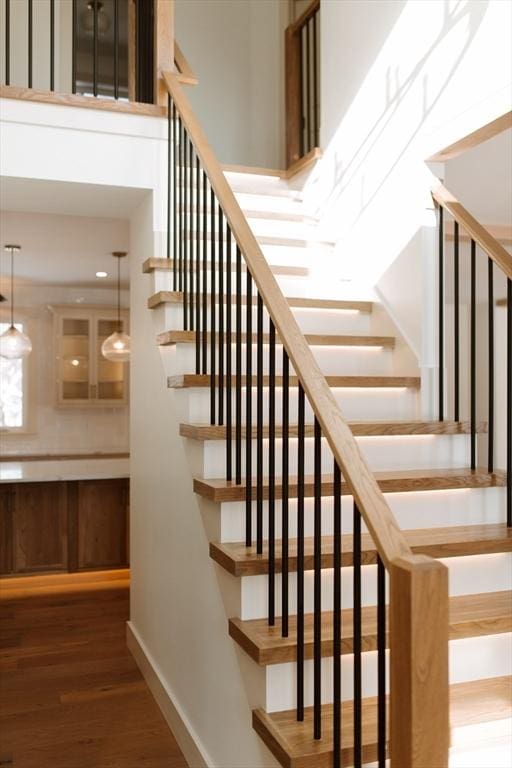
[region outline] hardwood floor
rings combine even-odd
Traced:
[[[125,637],[129,606],[129,571],[118,571],[70,574],[4,579],[0,583],[0,766],[16,768],[187,768],[187,764],[164,720],[126,646]]]

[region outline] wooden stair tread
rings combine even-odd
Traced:
[[[150,257],[143,262],[143,273],[151,273],[158,270],[169,271],[173,271],[174,267],[174,259],[163,257]],[[268,264],[274,275],[291,276],[309,276],[309,267]],[[232,265],[232,271],[234,271],[236,266],[234,259]],[[211,262],[207,262],[207,269],[210,270],[211,266]],[[242,270],[245,274],[245,265],[242,265]]]
[[[449,468],[427,469],[383,471],[373,473],[381,489],[385,493],[484,487],[503,487],[506,483],[506,472],[499,470],[490,474],[485,468],[470,469],[466,468],[455,469]],[[197,494],[216,502],[245,501],[245,481],[238,485],[234,482],[221,479],[211,479],[195,478],[194,489]],[[321,483],[321,496],[333,496],[333,475],[323,475]],[[314,489],[313,476],[305,476],[305,497],[312,497]],[[297,495],[297,477],[289,477],[289,496],[294,499]],[[263,497],[268,499],[268,478],[263,478]],[[282,486],[277,478],[275,488],[276,498],[281,498]],[[350,489],[346,483],[342,483],[342,495],[350,495]],[[256,498],[256,478],[253,482],[253,498]]]
[[[504,523],[486,524],[407,530],[401,532],[414,553],[439,558],[498,553],[512,551],[512,530]],[[222,543],[210,542],[210,557],[236,577],[268,574],[268,542],[264,541],[262,554],[257,554],[255,546],[246,547],[244,542]],[[371,536],[365,533],[362,537],[362,561],[364,565],[375,564],[377,560],[377,552]],[[322,568],[333,568],[333,536],[323,536],[322,541]],[[351,534],[343,534],[342,539],[342,566],[352,566],[353,543]],[[304,537],[304,554],[305,570],[312,570],[314,566],[314,537]],[[289,539],[289,572],[297,571],[297,539]],[[282,565],[280,540],[276,540],[275,551],[276,572],[280,572]]]
[[[373,302],[369,301],[325,299],[319,298],[291,297],[285,297],[290,307],[295,308],[357,311],[365,313],[372,313]],[[147,304],[149,309],[153,309],[159,306],[167,303],[174,304],[181,304],[183,301],[183,293],[180,291],[159,291],[149,297]],[[257,297],[253,296],[252,304],[257,304]],[[241,298],[244,305],[247,302],[244,294]],[[237,301],[234,294],[231,300],[233,304]],[[208,303],[211,299],[210,293],[208,296]],[[216,296],[216,302],[219,296]]]
[[[313,740],[313,707],[306,708],[304,722],[297,722],[295,710],[271,713],[258,709],[253,712],[253,727],[280,763],[287,768],[332,768],[332,704],[322,705],[322,740]],[[501,720],[512,716],[512,677],[505,676],[455,684],[449,687],[450,699],[450,725],[452,729],[479,723]],[[363,763],[375,761],[377,757],[377,698],[373,697],[362,700]],[[342,765],[351,765],[353,742],[353,702],[342,702]]]
[[[416,421],[370,421],[348,422],[354,436],[389,436],[469,434],[471,430],[470,421]],[[180,423],[180,436],[197,440],[226,440],[226,426],[191,423]],[[306,424],[305,429],[305,437],[314,437],[314,424]],[[298,437],[298,424],[290,424],[288,434],[292,437]],[[485,422],[478,422],[475,430],[479,433],[487,433],[487,426]],[[275,428],[276,437],[282,437],[282,426],[277,424]],[[263,426],[263,437],[268,438],[268,425]],[[242,426],[242,439],[245,439],[246,433],[245,426]],[[255,425],[252,429],[252,437],[256,439],[256,428]],[[235,427],[231,432],[235,437]]]
[[[449,605],[450,629],[450,639],[457,639],[509,632],[512,632],[512,591],[501,591],[499,592],[451,597]],[[292,614],[289,618],[289,636],[285,638],[281,637],[281,623],[278,617],[274,626],[269,626],[266,618],[246,621],[236,618],[229,619],[229,635],[260,665],[265,665],[290,662],[297,660],[297,617]],[[362,651],[372,651],[377,649],[377,623],[376,606],[363,606],[362,611]],[[353,652],[353,609],[342,609],[342,654],[349,654]],[[333,612],[322,612],[322,656],[327,657],[333,655]],[[306,614],[304,618],[304,646],[306,659],[313,659],[313,628],[314,614]]]
[[[306,341],[312,346],[324,346],[379,347],[394,348],[396,339],[392,336],[343,335],[315,334],[304,334]],[[186,330],[170,330],[157,335],[157,343],[160,345],[170,345],[180,343],[194,344],[197,337],[196,331]],[[263,343],[268,345],[270,337],[268,333],[263,334]],[[257,338],[257,334],[252,334],[252,342],[256,344]],[[247,338],[245,332],[241,337],[244,343]],[[235,334],[232,332],[232,343],[235,344]],[[280,345],[280,340],[276,336],[276,343]],[[210,332],[206,335],[210,340]]]
[[[419,389],[421,382],[420,377],[410,376],[352,376],[326,375],[325,379],[329,386],[336,388],[412,388]],[[209,374],[180,374],[167,377],[167,384],[169,388],[179,389],[184,388],[210,388],[211,378]],[[289,379],[289,387],[297,387],[299,382],[298,377],[291,375]],[[276,387],[282,386],[282,376],[274,376],[274,382]],[[270,379],[266,374],[263,378],[263,386],[268,388]],[[256,387],[257,378],[252,376],[252,387]],[[242,375],[242,386],[246,385],[246,377]],[[235,380],[234,374],[232,376],[233,385]],[[218,375],[215,380],[218,386]]]

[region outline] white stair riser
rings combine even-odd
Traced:
[[[451,596],[491,592],[512,589],[512,553],[499,553],[490,555],[478,555],[454,558],[448,558],[441,560],[449,568],[449,591]],[[241,578],[241,618],[245,620],[266,618],[268,614],[268,580],[266,575],[260,576],[247,576]],[[377,566],[362,566],[362,605],[375,605],[377,601]],[[326,611],[332,610],[333,600],[333,569],[323,569],[321,577],[322,589],[321,610]],[[342,607],[352,608],[353,580],[353,571],[351,567],[342,568]],[[304,606],[307,613],[313,612],[313,571],[307,571],[305,575],[304,594]],[[297,579],[296,573],[292,571],[289,575],[289,611],[292,616],[296,614],[296,601]],[[281,574],[276,574],[276,615],[281,616]]]
[[[386,499],[400,527],[404,530],[451,526],[502,523],[506,520],[506,488],[488,488],[486,489],[473,489],[392,493],[386,494]],[[224,502],[215,506],[220,516],[220,539],[222,543],[241,541],[245,540],[245,502]],[[331,497],[322,498],[322,535],[333,535],[333,502]],[[352,533],[353,498],[345,495],[342,499],[342,525],[343,533]],[[294,539],[297,534],[297,499],[289,499],[289,536]],[[313,536],[313,499],[307,498],[305,502],[305,536]],[[276,537],[281,538],[281,502],[276,500]],[[268,504],[263,502],[263,525],[264,539],[268,534]],[[256,504],[253,502],[253,537],[256,532]]]
[[[449,642],[449,679],[451,684],[467,682],[474,680],[510,675],[512,671],[512,633],[501,634],[455,640]],[[268,666],[260,672],[265,675],[266,691],[265,708],[267,712],[293,709],[296,705],[296,663],[288,663]],[[369,652],[363,655],[362,674],[363,697],[377,696],[377,652]],[[341,696],[344,701],[353,699],[353,654],[342,655],[341,666]],[[331,703],[333,699],[333,658],[323,658],[322,662],[321,681],[322,703]],[[304,706],[313,706],[313,661],[306,661],[304,667]],[[387,667],[387,689],[389,693],[389,651],[386,655]]]
[[[409,420],[419,418],[418,409],[418,395],[416,390],[407,388],[335,388],[332,392],[346,420]],[[186,388],[175,390],[176,403],[180,409],[180,419],[185,422],[202,423],[210,423],[210,388]],[[289,393],[289,406],[290,418],[295,422],[297,411],[298,387],[292,387]],[[281,397],[276,398],[276,423],[281,422],[282,412]],[[263,397],[264,412],[268,412],[268,388],[264,388]],[[309,406],[306,402],[305,417],[307,421],[312,422],[313,416]],[[256,391],[253,387],[253,420],[256,413]],[[245,410],[243,409],[241,422],[245,423]]]
[[[293,296],[308,296],[308,276],[303,274],[292,275],[280,274],[274,274],[283,294]],[[160,291],[174,290],[174,277],[172,271],[164,270],[154,270],[151,274],[150,293],[156,293]],[[236,273],[234,267],[231,272],[232,286],[232,294],[235,295],[236,283]],[[246,275],[244,271],[242,274],[242,287],[241,294],[246,296]],[[210,292],[212,282],[211,277],[211,272],[208,270],[206,283],[207,287],[207,292]],[[226,295],[227,277],[227,273],[224,269],[223,273],[224,287],[224,292]],[[217,271],[215,276],[216,290],[218,294],[219,284],[219,272]],[[194,269],[192,286],[195,291],[196,283],[196,272]],[[200,289],[202,292],[203,280],[202,271],[200,269]],[[190,272],[187,270],[187,285],[190,286]],[[295,265],[308,269],[307,261],[302,264]],[[178,328],[183,327],[181,323]],[[208,314],[210,309],[208,304]],[[232,264],[235,265],[234,259]]]
[[[334,334],[371,334],[370,319],[370,314],[353,310],[333,310],[292,308],[293,315],[303,333]],[[183,308],[181,304],[168,304],[152,311],[154,315],[158,312],[160,316],[156,318],[159,330],[178,329],[183,329]],[[255,305],[252,314],[253,333],[256,328],[257,311]],[[245,320],[246,306],[242,305],[242,330],[245,331]],[[236,309],[233,305],[232,312],[232,328],[235,329]],[[264,312],[264,331],[268,333],[268,318]],[[208,313],[208,329],[209,325],[209,311]]]
[[[369,437],[356,438],[372,470],[444,468],[457,468],[469,465],[469,438],[465,435],[443,436]],[[226,441],[204,441],[203,446],[202,466],[199,471],[204,478],[220,478],[226,476]],[[306,438],[305,443],[305,474],[312,474],[314,469],[314,438]],[[298,439],[289,438],[289,471],[292,476],[297,473],[297,457]],[[324,472],[331,472],[333,460],[331,451],[325,438],[322,442],[322,467]],[[281,462],[282,440],[276,439],[276,476],[281,476]],[[263,439],[264,466],[263,474],[268,476],[268,439]],[[242,443],[242,471],[245,475],[245,439]],[[252,451],[255,469],[256,447],[257,443],[252,440]]]
[[[352,347],[348,346],[340,347],[312,346],[311,351],[323,373],[327,375],[388,376],[393,374],[392,357],[392,350],[381,346],[369,347]],[[165,372],[170,375],[195,372],[196,351],[195,344],[177,344],[175,354],[164,358],[164,364],[172,366]],[[275,357],[275,375],[281,375],[283,366],[282,346],[277,346]],[[269,373],[269,345],[263,344],[263,371],[265,375]],[[257,369],[257,344],[252,344],[252,369],[255,376]],[[236,364],[236,344],[231,344],[231,353],[233,384]],[[245,372],[246,364],[247,350],[244,343],[242,349],[242,371]],[[215,349],[216,367],[219,367],[219,345]],[[211,348],[208,343],[208,364],[210,368]],[[225,345],[223,351],[225,371],[227,349]],[[294,369],[290,364],[290,375],[294,375]],[[281,398],[281,391],[278,391],[277,398]]]

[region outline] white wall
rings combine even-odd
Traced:
[[[512,37],[512,4],[504,0],[347,0],[323,3],[321,13],[322,135],[323,159],[310,181],[307,197],[311,208],[321,211],[326,206],[325,227],[336,240],[345,271],[363,275],[374,284],[417,233],[429,202],[431,174],[423,161],[433,153],[512,108]]]
[[[213,147],[221,162],[277,168],[283,167],[284,159],[284,32],[288,19],[288,4],[280,0],[176,0],[175,20],[177,40],[199,80],[199,85],[187,89],[187,93]]]
[[[166,388],[164,369],[154,338],[156,332],[152,314],[145,306],[152,279],[141,273],[141,266],[152,240],[152,213],[149,199],[133,217],[131,224],[131,299],[132,339],[131,382],[131,626],[202,753],[206,765],[221,768],[265,768],[277,765],[251,726],[251,702],[240,667],[240,656],[228,635],[227,620],[230,611],[223,603],[217,578],[220,571],[209,557],[207,537],[199,500],[194,493],[186,441],[179,437],[179,420],[175,402],[175,392]]]
[[[479,221],[485,224],[495,224],[512,226],[512,128],[446,162],[444,174],[445,185]]]

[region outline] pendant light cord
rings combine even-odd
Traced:
[[[13,275],[13,268],[14,252],[14,248],[11,248],[11,274],[10,278],[11,288],[11,328],[15,327],[13,321],[14,315],[14,298]]]
[[[121,325],[120,310],[120,263],[121,259],[118,257],[117,262],[118,260],[117,289],[117,312],[118,332],[121,333],[122,331]]]

